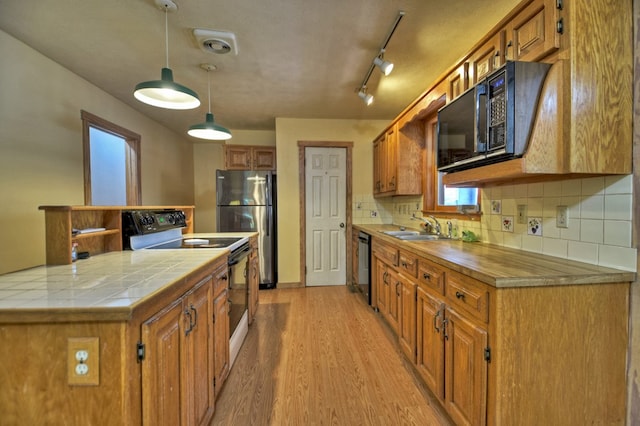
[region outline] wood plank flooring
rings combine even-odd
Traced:
[[[414,372],[399,351],[395,338],[383,321],[364,301],[361,295],[353,292],[346,286],[261,290],[259,309],[216,405],[212,425],[452,425],[432,396],[415,377]]]

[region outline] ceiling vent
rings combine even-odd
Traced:
[[[234,56],[238,54],[236,39],[235,34],[227,31],[223,31],[200,29],[194,29],[193,32],[194,36],[199,47],[203,50],[210,53],[223,54],[232,53]]]

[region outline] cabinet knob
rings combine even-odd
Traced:
[[[457,291],[456,292],[455,294],[456,298],[464,300],[465,296],[465,294],[461,292]]]
[[[427,273],[423,273],[423,277],[425,280],[429,280],[430,282],[431,276]]]

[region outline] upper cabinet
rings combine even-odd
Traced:
[[[560,14],[563,0],[537,0],[528,5],[507,24],[505,30],[507,39],[506,44],[506,56],[508,60],[529,61],[539,60],[556,50],[560,48],[560,37],[563,32],[564,21]]]
[[[398,122],[389,128],[374,141],[374,196],[417,195],[422,194],[421,174],[422,170],[422,151],[424,144],[423,139],[416,139],[407,134],[408,129],[400,128]]]
[[[388,128],[398,127],[397,134],[402,135],[403,123],[412,123],[412,127],[419,128],[421,119],[424,128],[426,116],[416,110],[425,106],[425,100],[440,97],[444,86],[448,103],[508,61],[539,61],[552,64],[545,81],[537,105],[537,110],[524,155],[519,158],[443,175],[442,182],[448,186],[479,187],[503,184],[556,180],[588,175],[627,174],[632,172],[633,54],[633,35],[632,2],[601,2],[589,0],[524,0],[454,65],[441,75],[424,94],[411,104]],[[435,146],[431,146],[423,157],[429,159],[435,155]],[[414,136],[424,138],[424,131]]]
[[[226,170],[276,170],[276,148],[269,146],[230,145],[224,145],[225,166]]]

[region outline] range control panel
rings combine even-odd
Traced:
[[[127,238],[132,236],[149,234],[170,229],[186,227],[186,216],[184,212],[180,210],[136,210],[132,211],[123,211],[122,216],[123,237]]]

